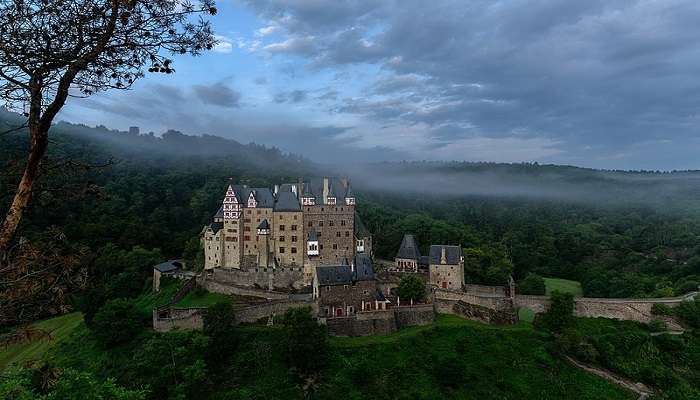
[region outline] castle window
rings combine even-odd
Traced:
[[[293,218],[295,220],[297,220],[297,215],[294,215]]]
[[[244,241],[250,241],[250,236],[244,236]]]
[[[323,244],[320,244],[319,247],[320,250],[323,250]]]
[[[292,242],[297,242],[297,236],[292,236],[291,239]]]
[[[333,244],[333,249],[337,249],[337,244]]]
[[[259,215],[261,214],[261,210],[258,209],[257,212],[258,216]]]
[[[244,222],[249,223],[251,222],[251,219],[250,218],[246,218],[245,217]]]
[[[249,232],[250,230],[250,226],[245,226],[244,229],[245,232]]]
[[[336,232],[336,237],[341,237],[341,232],[337,231],[339,232]]]
[[[285,241],[285,237],[284,236],[280,236],[279,239],[280,242],[284,242]]]
[[[349,231],[346,231],[345,233],[345,237],[349,237],[350,235],[349,236]]]
[[[279,253],[285,253],[285,247],[280,247],[279,249]]]
[[[279,228],[280,231],[285,231],[285,225],[280,225]]]
[[[341,226],[346,226],[346,221],[345,220],[341,220]]]
[[[329,221],[328,225],[330,226],[334,226],[334,221],[330,220],[332,221]]]
[[[308,227],[313,227],[313,222],[311,221],[308,222]]]
[[[323,227],[324,226],[324,222],[323,221],[319,221],[319,227]]]
[[[297,225],[291,225],[291,230],[293,231],[297,231]]]
[[[297,252],[297,248],[295,247],[291,247],[291,252],[292,254],[296,254]]]

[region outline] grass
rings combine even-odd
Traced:
[[[175,304],[175,307],[208,307],[213,305],[219,302],[227,301],[231,301],[232,297],[217,293],[213,293],[202,290],[194,290],[189,293],[182,299]]]
[[[12,364],[20,365],[35,360],[41,359],[51,348],[71,335],[82,322],[83,320],[82,314],[78,312],[68,314],[36,322],[32,324],[33,327],[47,331],[51,334],[52,340],[43,339],[28,343],[15,344],[0,350],[0,372]]]
[[[583,293],[580,282],[576,281],[563,279],[553,278],[544,278],[546,287],[546,295],[550,295],[553,291],[557,291],[565,293],[570,293],[574,295],[574,297],[582,297]]]
[[[535,317],[535,313],[531,309],[525,308],[519,308],[518,313],[519,321],[528,322],[526,323],[531,323],[533,322]]]

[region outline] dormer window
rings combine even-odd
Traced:
[[[354,197],[350,197],[345,199],[346,203],[346,205],[351,206],[355,205],[355,199]]]
[[[257,201],[255,197],[255,193],[253,192],[251,192],[248,199],[247,207],[250,208],[256,208],[257,206]]]
[[[302,197],[302,205],[307,206],[311,206],[315,205],[315,198],[313,197]]]
[[[328,197],[327,200],[327,204],[330,205],[335,205],[336,203],[336,198],[334,197]]]

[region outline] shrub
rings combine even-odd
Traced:
[[[682,302],[675,310],[675,314],[688,326],[691,328],[696,329],[700,328],[700,301],[696,300],[686,301]]]
[[[651,314],[656,315],[669,316],[673,314],[673,310],[665,304],[656,303],[652,305],[651,310]]]
[[[654,319],[648,324],[649,330],[652,332],[663,332],[667,330],[667,323],[662,320],[658,319]]]
[[[546,291],[546,287],[544,279],[540,276],[534,273],[529,273],[526,278],[521,281],[517,288],[517,291],[522,294],[529,295],[545,295]]]
[[[131,341],[143,328],[143,317],[140,311],[133,301],[126,299],[117,299],[108,301],[96,314],[90,326],[90,328],[97,339],[104,345],[110,347],[119,344]]]
[[[571,326],[574,320],[573,316],[574,304],[574,299],[573,294],[554,291],[551,296],[551,304],[549,310],[546,312],[537,316],[535,320],[535,324],[538,328],[548,330],[554,333],[560,333],[567,327]]]
[[[408,301],[412,298],[415,302],[424,299],[426,290],[425,283],[421,278],[415,275],[407,275],[402,278],[397,289],[397,294],[400,299],[404,299],[404,301]]]

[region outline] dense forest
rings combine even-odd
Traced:
[[[40,263],[50,252],[62,254],[72,268],[80,268],[89,279],[66,283],[80,287],[107,286],[106,293],[137,294],[149,276],[151,264],[159,259],[184,257],[192,268],[197,268],[199,230],[216,209],[227,181],[267,186],[280,181],[295,181],[301,176],[333,174],[350,176],[358,193],[358,212],[374,235],[376,258],[392,259],[404,233],[415,233],[424,254],[431,243],[458,244],[464,248],[467,280],[475,283],[502,284],[512,274],[518,282],[531,273],[580,281],[586,296],[613,297],[673,296],[696,290],[700,282],[700,213],[696,199],[700,193],[700,172],[684,171],[674,173],[602,171],[563,166],[519,164],[410,162],[327,167],[277,149],[211,136],[189,136],[172,130],[161,135],[135,135],[107,129],[60,123],[53,128],[51,149],[38,187],[20,230],[21,242],[41,248],[28,263]],[[0,211],[9,204],[27,142],[22,130],[0,135]],[[0,132],[19,124],[18,115],[3,112]],[[29,318],[66,309],[45,306],[37,313],[22,312]],[[7,303],[2,318],[8,323],[19,309]],[[40,298],[48,293],[36,288],[29,289]],[[66,296],[66,308],[74,300]]]

